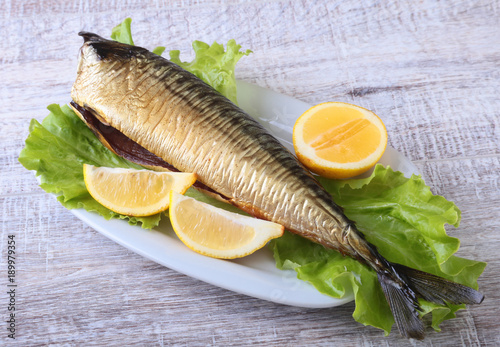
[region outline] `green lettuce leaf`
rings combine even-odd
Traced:
[[[123,22],[116,26],[112,29],[111,37],[112,39],[121,43],[129,44],[130,45],[134,45],[133,38],[132,40],[131,25],[132,19],[130,18],[126,18]]]
[[[195,55],[193,62],[182,62],[179,57],[180,53],[177,49],[170,51],[170,60],[185,69],[191,72],[210,85],[219,92],[224,95],[237,105],[236,82],[234,72],[235,66],[240,58],[251,53],[250,49],[243,52],[240,51],[241,46],[236,44],[235,40],[229,40],[226,46],[225,52],[223,45],[215,42],[211,45],[200,41],[194,41],[192,45]]]
[[[459,247],[458,239],[448,236],[445,230],[445,224],[458,226],[460,218],[460,210],[454,204],[439,196],[433,195],[421,177],[415,175],[408,179],[401,173],[377,164],[372,175],[365,179],[336,181],[320,178],[320,182],[338,204],[344,208],[344,212],[350,219],[354,220],[369,242],[375,245],[383,256],[391,261],[434,274],[477,289],[477,280],[487,264],[453,256]],[[339,299],[348,293],[354,293],[356,307],[353,316],[358,322],[382,329],[388,334],[395,323],[374,271],[352,259],[295,235],[288,233],[281,238],[275,240],[271,243],[278,268],[293,268],[297,273],[298,278],[310,282],[321,292]],[[464,305],[453,305],[441,306],[422,301],[423,315],[432,313],[432,327],[439,331],[439,324],[446,319],[453,318],[458,309],[464,308]]]
[[[129,223],[134,224],[141,222],[142,227],[150,229],[159,224],[160,214],[147,217],[131,217],[118,214],[106,208],[93,199],[86,189],[83,177],[83,164],[85,163],[97,166],[118,167],[141,169],[143,168],[116,155],[103,146],[91,131],[67,105],[60,106],[55,103],[47,107],[51,113],[40,123],[34,119],[30,122],[30,133],[26,141],[26,147],[20,152],[19,160],[22,165],[29,170],[35,170],[40,179],[40,185],[46,192],[58,195],[57,200],[68,209],[81,208],[98,213],[106,219],[114,218],[128,219]]]

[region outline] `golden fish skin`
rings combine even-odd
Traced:
[[[418,298],[440,303],[480,303],[484,297],[475,290],[386,260],[365,239],[330,196],[292,154],[251,117],[198,78],[167,60],[142,48],[110,41],[90,33],[80,33],[84,38],[77,75],[71,94],[74,103],[90,112],[103,123],[112,127],[180,171],[196,173],[200,182],[227,198],[233,204],[255,216],[273,221],[302,236],[361,261],[375,270],[401,333],[406,337],[423,338],[424,328],[418,314]]]

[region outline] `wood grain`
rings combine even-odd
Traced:
[[[60,345],[261,345],[368,346],[493,346],[500,345],[499,305],[500,227],[498,207],[500,203],[500,99],[497,94],[500,81],[500,1],[479,0],[444,2],[426,0],[415,2],[399,0],[389,3],[364,0],[348,1],[182,1],[24,0],[0,1],[0,104],[0,181],[1,269],[6,269],[6,236],[14,232],[18,241],[17,340],[7,339],[3,322],[0,326],[0,344],[21,346]],[[312,104],[330,100],[351,102],[369,108],[382,117],[388,129],[390,144],[415,162],[432,191],[453,201],[462,209],[462,222],[458,228],[448,228],[450,235],[461,238],[460,256],[489,262],[479,282],[486,299],[483,304],[459,312],[456,319],[444,322],[440,333],[427,329],[427,339],[421,342],[403,340],[396,331],[386,338],[378,329],[361,326],[352,319],[353,303],[330,309],[308,309],[284,306],[233,293],[196,280],[156,264],[112,242],[81,222],[38,187],[35,177],[18,163],[17,158],[24,145],[30,118],[44,119],[49,103],[67,103],[76,68],[76,56],[82,40],[75,34],[84,29],[107,36],[112,27],[131,15],[135,43],[150,48],[160,45],[181,50],[181,59],[191,59],[191,41],[196,40],[225,42],[232,38],[255,53],[239,61],[236,77],[298,98]],[[7,316],[6,275],[0,275],[0,315],[5,322]]]

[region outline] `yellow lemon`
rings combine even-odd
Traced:
[[[170,200],[170,191],[175,191],[183,194],[196,180],[196,175],[191,173],[157,172],[146,170],[139,170],[118,168],[96,167],[92,165],[84,164],[83,168],[85,185],[92,197],[104,206],[115,212],[126,215],[135,216],[149,216],[168,209]]]
[[[282,236],[285,227],[275,223],[230,212],[171,191],[171,196],[169,213],[172,226],[179,239],[188,247],[198,253],[216,258],[230,259],[239,258],[250,254],[263,247],[269,240]]]
[[[337,179],[353,177],[366,171],[376,164],[384,152],[387,144],[387,132],[385,126],[379,117],[372,112],[359,106],[341,102],[326,102],[310,108],[298,118],[293,129],[293,143],[298,158],[309,170],[324,177]]]

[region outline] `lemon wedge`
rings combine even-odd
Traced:
[[[83,169],[85,185],[92,197],[104,206],[117,213],[132,216],[149,216],[168,209],[170,201],[169,195],[171,191],[175,191],[179,193],[184,193],[196,180],[196,175],[191,173],[165,172],[157,172],[146,170],[140,170],[119,168],[97,167],[92,165],[84,164]]]
[[[284,231],[284,227],[275,223],[238,214],[224,210],[172,191],[170,197],[170,206],[169,213],[172,226],[179,239],[188,247],[197,253],[216,258],[230,259],[239,258],[251,254],[264,246],[269,240],[282,236]]]

